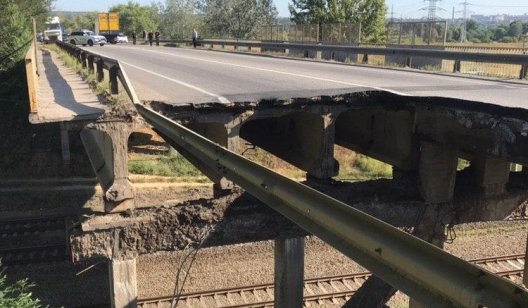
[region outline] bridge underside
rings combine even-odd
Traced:
[[[358,92],[337,96],[235,103],[231,104],[170,105],[159,102],[149,102],[152,108],[232,151],[240,153],[249,145],[259,147],[306,172],[307,184],[354,207],[410,232],[439,246],[443,246],[446,226],[460,223],[503,219],[528,201],[528,111],[466,101],[431,97],[405,97],[383,92]],[[112,217],[101,216],[88,219],[70,237],[74,261],[90,258],[131,259],[138,255],[160,251],[185,249],[189,242],[199,241],[205,234],[204,247],[306,235],[305,232],[246,194],[235,189],[235,192],[216,199],[191,202],[172,208],[135,210],[131,215]],[[339,173],[339,164],[333,155],[335,144],[393,165],[393,178],[361,183],[335,183],[330,179]],[[203,165],[183,148],[175,148],[214,182],[216,191],[231,191],[236,186],[223,177],[222,171]],[[389,286],[381,287],[378,282],[364,284],[379,291],[379,303],[394,290]],[[107,208],[107,212],[117,212],[135,207],[129,202],[125,206]],[[457,170],[459,159],[469,160],[469,168]],[[124,168],[117,168],[121,173],[114,178],[126,179]],[[128,200],[133,199],[133,192],[126,191]],[[516,165],[525,167],[511,169]]]

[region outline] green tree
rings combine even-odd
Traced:
[[[387,32],[385,18],[387,12],[387,8],[384,0],[373,0],[369,1],[355,0],[293,0],[289,7],[292,21],[298,24],[316,24],[320,26],[326,23],[361,23],[362,31],[363,41],[381,42],[386,38]]]
[[[126,4],[120,4],[111,7],[109,11],[118,13],[120,20],[120,27],[122,31],[127,34],[134,32],[138,33],[143,31],[152,32],[159,30],[160,17],[156,5],[140,5],[134,1],[130,1]]]
[[[517,39],[520,38],[523,33],[523,23],[520,21],[515,21],[511,23],[510,22],[509,28],[508,35],[512,37]]]
[[[90,12],[85,14],[76,16],[71,18],[67,18],[63,16],[59,16],[61,21],[61,24],[64,28],[66,33],[70,33],[74,31],[78,31],[84,29],[94,30],[95,26],[95,21],[97,14],[96,12]]]
[[[174,39],[181,39],[190,38],[193,29],[196,28],[201,35],[205,34],[208,31],[204,28],[203,15],[199,14],[200,7],[200,2],[196,0],[166,0],[166,7],[159,6],[159,10],[162,14],[160,28],[162,35]]]
[[[224,37],[230,37],[240,39],[247,39],[254,38],[263,25],[276,23],[277,11],[272,1],[268,0],[205,0],[203,8],[205,26],[210,30],[213,35]]]
[[[500,26],[496,28],[495,27],[494,32],[493,38],[495,41],[499,41],[508,34],[508,30],[504,28],[506,27]]]
[[[36,17],[38,24],[38,28],[42,29],[49,12],[51,4],[51,0],[0,0],[0,5],[3,11],[0,15],[0,23],[2,26],[0,33],[0,92],[6,91],[21,81],[15,77],[23,77],[23,66],[22,60],[29,47],[32,37],[32,26],[31,17]],[[5,77],[4,74],[8,74],[9,78]]]

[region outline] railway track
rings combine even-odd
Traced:
[[[262,284],[252,286],[183,294],[178,301],[178,307],[222,307],[226,308],[257,307],[273,307],[274,289],[273,284]],[[304,302],[306,307],[317,306],[342,306],[372,273],[367,272],[354,274],[310,279],[305,280],[304,289]],[[517,283],[522,283],[525,255],[511,255],[499,257],[478,259],[469,261],[499,275],[512,280]],[[159,297],[139,300],[137,306],[143,308],[162,307],[171,307],[172,297]]]
[[[2,261],[2,266],[20,266],[37,263],[59,262],[68,260],[68,251],[66,233],[67,217],[63,216],[59,217],[33,218],[4,221],[0,221],[0,258]]]

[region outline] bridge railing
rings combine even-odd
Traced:
[[[390,284],[426,305],[436,307],[528,307],[528,292],[509,281],[454,256],[430,244],[313,189],[276,173],[226,149],[166,117],[143,105],[137,97],[125,72],[117,60],[106,58],[90,52],[83,53],[73,45],[58,43],[61,47],[67,49],[81,61],[92,56],[104,65],[112,66],[139,113],[170,143],[186,149],[195,159],[233,181],[250,193],[306,230],[322,239],[329,244],[368,269]]]
[[[30,109],[30,114],[36,114],[38,111],[38,99],[37,95],[38,81],[38,68],[37,61],[36,46],[34,42],[33,42],[30,47],[25,57],[25,66],[28,89]]]
[[[95,73],[97,81],[101,82],[105,79],[105,75],[104,71],[107,70],[110,93],[113,94],[118,94],[119,90],[119,80],[127,92],[129,92],[128,85],[122,79],[122,70],[118,61],[117,60],[102,56],[98,54],[90,52],[71,44],[57,41],[56,44],[80,62],[83,68],[87,68],[91,73]]]
[[[412,46],[404,47],[400,46],[396,47],[388,46],[361,46],[339,45],[317,44],[305,44],[285,42],[248,41],[226,40],[206,40],[200,40],[201,45],[207,48],[219,47],[223,49],[230,48],[236,50],[242,50],[255,51],[257,48],[261,53],[265,50],[279,52],[288,54],[294,52],[305,57],[313,57],[318,59],[322,58],[324,52],[329,60],[333,60],[337,57],[337,53],[359,55],[362,63],[367,64],[369,61],[369,56],[381,56],[390,57],[403,60],[405,66],[410,68],[413,64],[413,59],[424,58],[443,60],[452,60],[452,73],[461,73],[462,62],[473,62],[491,64],[505,64],[518,65],[519,69],[519,78],[524,79],[528,77],[528,55],[524,54],[502,53],[493,53],[480,51],[476,52],[460,51],[452,50],[444,50],[453,47],[423,48]],[[170,44],[190,44],[191,40],[181,40],[169,41],[161,41]]]

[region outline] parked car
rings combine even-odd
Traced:
[[[128,43],[128,37],[122,33],[118,33],[120,34],[116,37],[116,43]]]
[[[69,36],[69,42],[74,45],[91,46],[95,44],[99,44],[100,46],[104,46],[107,42],[105,37],[104,36],[96,35],[93,31],[85,30],[81,30],[83,31],[72,32]]]

